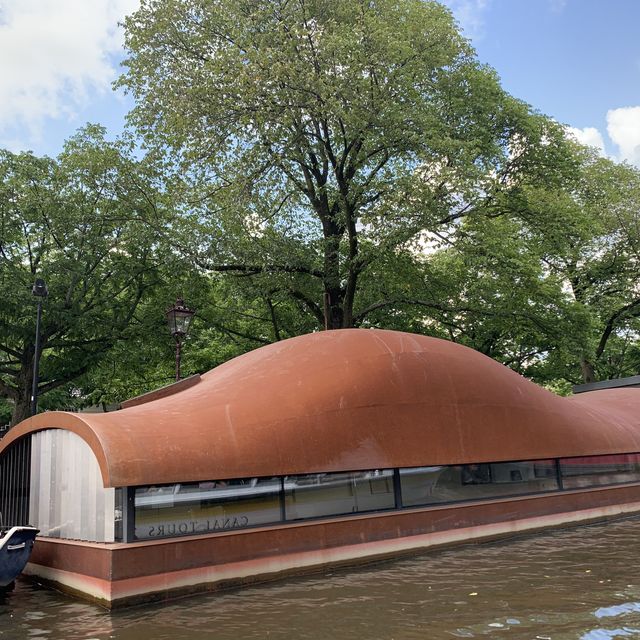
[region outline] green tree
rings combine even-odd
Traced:
[[[427,265],[432,310],[429,315],[429,325],[438,328],[442,337],[465,344],[542,383],[564,377],[544,367],[552,354],[556,361],[566,362],[567,353],[578,353],[587,334],[584,328],[585,315],[575,305],[566,291],[564,277],[548,270],[543,242],[533,240],[531,230],[523,220],[505,216],[496,218],[484,217],[468,218],[461,226],[453,244],[434,253]],[[561,351],[563,359],[557,358]]]
[[[640,326],[640,299],[637,286],[640,277],[639,248],[640,172],[635,168],[598,157],[589,150],[574,145],[575,169],[556,185],[522,185],[517,194],[523,204],[509,216],[468,216],[446,239],[447,243],[425,261],[425,292],[422,298],[426,326],[450,339],[464,343],[499,360],[539,382],[553,384],[577,383],[636,374],[640,369],[638,342]]]
[[[117,145],[105,142],[103,129],[91,125],[70,140],[57,160],[36,157],[27,153],[15,155],[5,151],[0,152],[0,292],[3,302],[0,312],[0,395],[13,403],[12,424],[28,416],[33,372],[35,332],[35,303],[30,291],[35,277],[43,277],[48,285],[49,295],[44,305],[39,393],[44,394],[62,387],[86,372],[122,337],[130,325],[146,291],[158,281],[156,248],[157,234],[149,223],[159,216],[154,204],[154,186],[144,175],[142,168]]]
[[[546,263],[548,270],[563,279],[568,294],[584,320],[581,332],[583,339],[576,352],[583,382],[638,374],[640,370],[640,352],[638,346],[640,326],[640,292],[637,285],[640,279],[640,172],[637,168],[598,157],[592,153],[584,153],[580,179],[571,193],[564,197],[573,223],[556,230],[554,236],[548,233]]]
[[[446,7],[421,0],[144,0],[139,10],[126,20],[127,72],[119,81],[138,101],[130,119],[149,147],[164,155],[175,170],[170,188],[181,216],[172,230],[181,248],[203,268],[254,280],[266,299],[287,297],[319,326],[348,327],[368,322],[367,316],[385,307],[406,308],[408,297],[396,289],[377,299],[373,298],[381,265],[396,254],[402,264],[413,256],[410,246],[426,229],[444,234],[454,232],[461,219],[473,215],[498,216],[521,209],[523,185],[543,180],[551,184],[571,161],[561,128],[504,93],[494,72],[478,62]]]
[[[229,359],[270,342],[294,335],[302,329],[296,323],[295,331],[282,321],[288,316],[275,298],[269,301],[249,290],[239,290],[235,282],[193,270],[178,256],[172,256],[163,249],[164,260],[161,271],[162,282],[145,294],[136,311],[134,318],[123,334],[121,340],[112,347],[98,363],[75,383],[82,389],[83,403],[106,407],[175,381],[175,345],[168,328],[164,312],[175,300],[178,294],[196,312],[190,332],[183,344],[181,362],[182,378],[205,372]],[[279,308],[280,323],[274,326],[268,303]]]

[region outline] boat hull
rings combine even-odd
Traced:
[[[0,539],[0,589],[10,588],[17,576],[22,572],[28,561],[31,555],[38,529],[32,527],[16,526],[7,530]]]
[[[640,513],[640,487],[633,485],[508,498],[499,500],[391,511],[220,532],[205,535],[111,544],[85,542],[41,537],[25,573],[59,589],[94,601],[108,608],[161,600],[181,595],[269,581],[291,575],[305,574],[336,567],[356,565],[460,544],[490,540],[557,527],[605,520]]]

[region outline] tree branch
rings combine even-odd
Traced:
[[[613,313],[606,324],[597,348],[595,354],[597,360],[602,356],[608,341],[616,326],[620,319],[626,315],[634,317],[640,315],[640,299],[637,299]]]
[[[198,266],[212,271],[223,272],[235,272],[244,273],[248,275],[256,275],[260,273],[278,272],[289,273],[300,273],[312,276],[318,278],[324,278],[324,272],[301,266],[297,266],[277,264],[267,265],[263,266],[257,265],[229,264],[213,264],[197,259]]]
[[[300,291],[293,289],[288,289],[293,298],[303,303],[311,312],[318,321],[321,326],[324,326],[325,319],[324,314],[324,310],[316,303],[310,298]]]

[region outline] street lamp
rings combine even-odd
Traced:
[[[185,304],[183,298],[178,298],[173,306],[166,311],[166,316],[170,331],[176,342],[176,381],[180,381],[180,370],[181,350],[182,342],[188,333],[190,324],[195,312],[194,310],[188,308]]]
[[[37,278],[32,288],[32,294],[38,299],[35,342],[35,347],[33,369],[32,391],[31,398],[31,415],[34,416],[37,411],[37,401],[39,377],[40,341],[40,329],[42,310],[43,299],[48,296],[48,290],[44,279]]]

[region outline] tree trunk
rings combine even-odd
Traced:
[[[33,357],[29,358],[28,349],[25,358],[28,364],[23,363],[21,370],[16,379],[16,394],[13,398],[14,404],[10,425],[14,426],[31,415],[31,396],[33,376]]]
[[[324,267],[325,323],[326,329],[350,328],[345,326],[345,314],[343,306],[345,298],[345,289],[341,285],[340,262],[340,241],[345,230],[330,219],[325,219],[323,223],[324,241]],[[348,314],[350,318],[353,314]]]
[[[23,395],[15,402],[10,424],[11,428],[17,424],[26,418],[30,417],[30,394],[26,396]]]
[[[580,365],[583,379],[584,383],[592,383],[597,381],[595,370],[593,364],[587,360],[583,355],[580,359]]]
[[[325,311],[326,316],[325,321],[326,328],[330,330],[332,329],[349,328],[345,326],[344,319],[344,311],[343,307],[344,291],[338,287],[332,287],[325,284],[325,296],[326,300]]]

